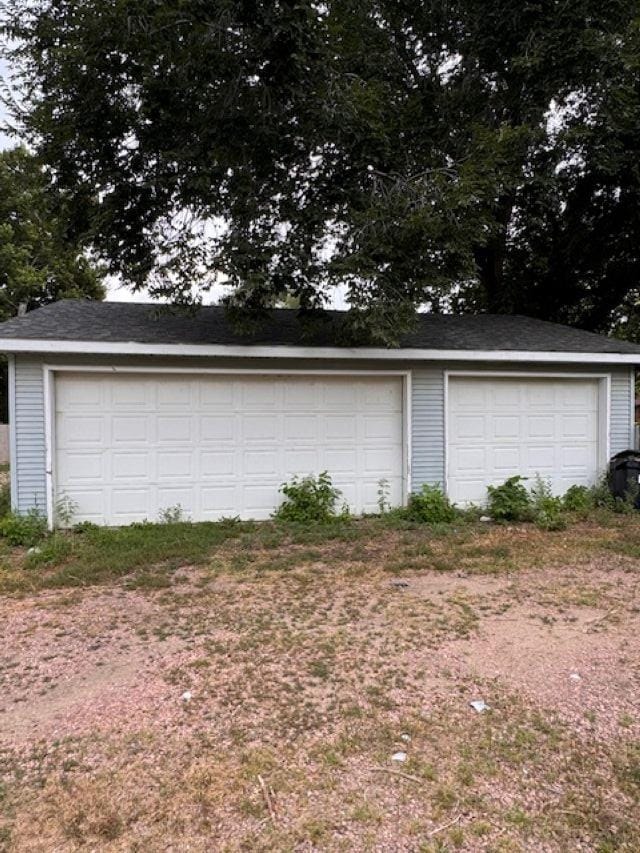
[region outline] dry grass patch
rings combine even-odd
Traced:
[[[4,681],[0,710],[0,845],[12,850],[351,850],[634,851],[640,848],[640,615],[638,603],[640,523],[634,518],[608,518],[606,526],[584,522],[562,533],[548,534],[529,527],[390,528],[374,520],[334,527],[324,542],[317,531],[271,526],[237,530],[195,561],[165,570],[163,588],[100,577],[100,585],[0,597],[0,676]],[[492,710],[476,715],[468,701],[483,697]],[[407,752],[405,763],[391,761],[397,751]]]

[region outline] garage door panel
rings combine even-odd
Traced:
[[[258,477],[266,475],[272,476],[276,476],[281,467],[281,453],[279,448],[275,447],[269,450],[246,450],[243,454],[243,463],[242,470],[246,477]]]
[[[159,444],[170,444],[191,443],[193,436],[192,432],[193,422],[189,415],[161,415],[156,418],[156,439]]]
[[[355,441],[357,437],[357,423],[356,418],[351,415],[333,415],[329,414],[322,418],[323,429],[321,438],[325,441],[341,441],[346,440]]]
[[[364,415],[364,439],[390,440],[397,439],[398,431],[398,419],[396,415],[392,414],[377,413],[376,415]]]
[[[450,469],[456,475],[463,472],[470,472],[484,469],[486,465],[486,447],[478,445],[471,447],[450,447]]]
[[[508,416],[504,415],[494,417],[491,422],[491,434],[495,440],[501,440],[513,438],[518,438],[520,434],[520,415],[512,415]]]
[[[599,384],[593,379],[476,378],[450,377],[447,419],[448,427],[448,489],[451,499],[460,503],[486,501],[486,486],[503,482],[510,476],[521,475],[533,481],[537,473],[549,479],[554,493],[562,493],[573,483],[592,483],[598,475]],[[478,446],[484,447],[484,454],[479,453]]]
[[[70,486],[64,493],[78,506],[82,508],[82,520],[89,520],[99,524],[107,523],[108,515],[108,509],[106,505],[104,491],[101,489],[93,489]]]
[[[577,438],[581,440],[588,440],[593,436],[594,419],[592,415],[586,413],[582,414],[569,415],[565,414],[561,417],[560,422],[561,434],[563,438]]]
[[[519,411],[522,403],[522,389],[519,385],[512,383],[492,385],[490,394],[491,402],[498,410],[506,408],[512,410]]]
[[[387,475],[393,474],[396,464],[396,457],[392,450],[382,444],[381,446],[373,448],[364,448],[362,451],[362,470],[367,474],[372,475],[375,473]]]
[[[357,389],[352,388],[348,383],[342,382],[328,382],[322,384],[322,400],[323,408],[350,412],[354,410],[354,396],[357,396]]]
[[[153,408],[155,402],[154,397],[153,388],[146,382],[134,383],[136,384],[122,383],[109,384],[103,381],[105,392],[105,397],[110,400],[111,407],[115,410],[124,408],[128,411],[137,410],[144,411]]]
[[[318,417],[315,414],[305,415],[306,414],[284,415],[284,439],[288,442],[292,441],[310,443],[320,441]]]
[[[285,410],[290,409],[296,409],[302,411],[313,412],[321,408],[321,401],[319,393],[319,386],[317,381],[313,380],[303,384],[296,380],[284,380],[282,385],[283,399],[283,406]]]
[[[535,383],[525,389],[523,404],[526,409],[535,412],[539,412],[541,408],[551,410],[557,405],[557,400],[558,392],[555,386],[544,383]]]
[[[191,408],[192,388],[191,384],[182,382],[178,380],[171,379],[170,381],[156,384],[156,401],[159,409],[172,409],[176,408],[182,410]]]
[[[111,440],[114,445],[121,444],[131,445],[135,443],[142,443],[147,444],[152,440],[150,425],[147,416],[137,416],[113,416],[110,420],[110,427]],[[108,416],[104,422],[105,426],[109,424]],[[106,445],[107,442],[103,440]]]
[[[553,444],[549,445],[528,445],[523,450],[523,468],[529,471],[541,472],[544,470],[553,470],[556,466],[556,447]]]
[[[62,474],[65,480],[71,483],[81,483],[93,480],[100,480],[104,475],[102,453],[90,452],[85,453],[79,452],[70,452],[66,454],[63,461]]]
[[[240,386],[241,393],[240,396],[242,409],[269,409],[276,405],[277,397],[282,395],[282,388],[274,382],[265,381],[264,379],[245,379]]]
[[[234,404],[235,386],[227,380],[217,378],[205,377],[196,383],[196,392],[199,404],[203,408],[207,409],[220,410],[227,412],[231,410]]]
[[[553,438],[555,431],[555,417],[553,414],[549,415],[544,415],[532,414],[525,418],[525,434],[530,438],[538,440],[546,438]]]
[[[78,378],[78,380],[72,384],[64,384],[57,392],[57,399],[62,411],[68,412],[73,410],[77,406],[86,411],[87,406],[93,406],[100,407],[102,399],[103,384],[87,377],[87,379]]]
[[[400,412],[402,405],[402,395],[400,386],[397,384],[390,384],[367,384],[363,386],[362,401],[366,409],[377,411],[381,409],[396,412]]]
[[[238,427],[233,416],[229,415],[224,415],[214,416],[206,415],[199,419],[200,442],[209,442],[217,444],[222,443],[236,443],[238,432]]]
[[[398,378],[367,377],[239,376],[112,374],[88,376],[65,373],[56,377],[56,448],[55,477],[57,494],[71,494],[81,487],[77,520],[101,518],[104,523],[122,524],[146,518],[156,519],[160,511],[178,503],[196,520],[239,514],[245,518],[267,518],[282,499],[279,486],[290,478],[328,470],[336,484],[342,483],[353,512],[376,509],[378,480],[389,479],[393,503],[401,503],[403,483],[402,381]],[[83,468],[77,457],[84,453],[95,454]]]
[[[167,509],[171,509],[179,506],[185,515],[192,517],[195,513],[196,505],[194,491],[189,484],[171,486],[163,485],[158,485],[156,492],[156,498],[159,511]]]
[[[146,480],[149,479],[151,468],[150,455],[148,451],[136,452],[125,452],[115,451],[110,454],[111,468],[111,478],[116,481],[128,481],[140,479]]]
[[[201,477],[211,478],[212,477],[223,477],[232,475],[237,468],[236,452],[233,450],[200,450],[198,470]]]
[[[61,419],[62,434],[61,441],[61,446],[72,448],[93,446],[101,448],[105,443],[106,422],[98,416],[88,416],[65,414]]]
[[[129,487],[123,488],[115,487],[110,492],[112,507],[111,513],[115,519],[125,517],[140,521],[154,517],[154,496],[150,487],[133,488]]]
[[[502,475],[510,471],[519,469],[522,465],[522,452],[519,446],[509,445],[511,446],[495,447],[489,447],[487,455],[490,461],[490,469]]]
[[[569,469],[578,470],[585,474],[589,472],[592,458],[595,449],[593,445],[577,446],[573,445],[566,445],[561,448],[562,463],[564,468]]]
[[[288,480],[294,476],[310,472],[319,472],[323,470],[323,464],[320,451],[314,448],[294,449],[287,448],[284,458],[284,462],[282,472],[282,480]]]
[[[280,503],[281,497],[278,486],[272,483],[264,484],[243,485],[240,487],[241,499],[241,504],[245,509],[247,517],[262,520],[269,518],[273,510]]]
[[[201,518],[210,520],[224,516],[229,516],[236,515],[240,499],[239,488],[234,484],[222,484],[214,486],[203,486],[200,488],[201,508]]]
[[[459,414],[457,421],[457,434],[460,438],[470,440],[479,440],[485,435],[485,418],[483,414],[467,415],[469,414]]]
[[[195,472],[193,461],[193,454],[191,450],[186,451],[168,450],[158,450],[156,454],[156,473],[158,481],[173,479],[188,479],[192,477]]]
[[[597,409],[597,388],[591,383],[578,383],[574,384],[569,384],[562,388],[561,394],[559,395],[562,406],[566,408],[576,408],[593,412]]]
[[[279,425],[279,417],[274,415],[269,415],[265,413],[260,415],[248,415],[244,416],[242,421],[243,427],[243,439],[247,442],[256,442],[273,441],[275,436],[280,434]]]

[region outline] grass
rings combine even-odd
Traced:
[[[0,579],[6,640],[0,675],[6,679],[5,707],[14,714],[64,702],[64,716],[52,720],[49,739],[39,730],[15,749],[0,750],[0,849],[182,849],[187,838],[192,850],[356,850],[379,849],[502,851],[589,849],[603,853],[640,850],[640,732],[631,694],[604,683],[595,686],[607,713],[590,706],[588,676],[580,685],[579,720],[563,717],[551,702],[538,701],[535,682],[528,694],[505,668],[484,677],[459,664],[501,629],[514,649],[529,629],[542,638],[538,653],[547,655],[540,684],[569,662],[552,644],[577,635],[584,647],[622,635],[632,661],[637,626],[633,592],[640,573],[640,518],[603,514],[550,534],[531,525],[497,526],[471,522],[435,527],[402,524],[383,518],[342,521],[325,527],[244,523],[140,525],[125,529],[59,533],[44,541],[39,554],[5,548]],[[116,655],[140,653],[133,680],[87,696],[87,681],[105,664],[104,647]],[[474,714],[467,703],[481,695],[490,702],[489,713]],[[585,610],[599,631],[572,627]],[[260,780],[271,790],[275,811],[271,814]],[[81,702],[73,704],[74,678],[81,682]],[[397,766],[390,756],[406,750],[407,762]],[[149,682],[161,689],[145,706]],[[633,664],[614,660],[627,679]],[[95,727],[73,728],[94,713]],[[180,699],[186,689],[194,694],[189,704]],[[58,588],[58,594],[42,596],[38,590]]]
[[[267,522],[260,523],[229,521],[202,523],[143,524],[122,528],[90,528],[75,532],[56,532],[29,553],[0,544],[0,593],[22,592],[103,584],[124,578],[131,587],[154,588],[167,587],[174,569],[184,565],[210,564],[241,571],[274,572],[291,571],[297,566],[318,563],[338,557],[350,565],[354,574],[366,570],[367,563],[375,558],[392,576],[416,571],[463,572],[475,574],[508,574],[540,562],[562,562],[570,554],[573,559],[587,559],[595,554],[611,552],[632,558],[640,558],[640,522],[637,516],[623,516],[600,512],[587,519],[576,520],[566,532],[547,532],[530,525],[503,527],[468,521],[444,525],[421,525],[399,520],[391,516],[338,520],[321,526]]]

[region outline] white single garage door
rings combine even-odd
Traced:
[[[380,479],[388,479],[391,503],[401,504],[403,492],[403,387],[401,377],[339,377],[293,376],[61,373],[57,375],[55,391],[55,492],[77,502],[76,520],[89,520],[102,524],[120,525],[143,519],[156,520],[163,509],[180,505],[193,520],[214,520],[226,516],[266,519],[282,499],[278,487],[290,477],[327,470],[353,513],[376,511]]]
[[[550,482],[554,493],[562,494],[573,484],[591,485],[599,473],[599,381],[591,379],[476,378],[450,376],[448,385],[447,450],[447,489],[451,500],[460,504],[485,502],[487,485],[496,485],[517,474],[530,478],[531,485],[537,473]]]

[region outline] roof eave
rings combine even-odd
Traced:
[[[273,345],[201,344],[155,344],[134,342],[73,341],[61,340],[0,338],[0,352],[63,355],[163,356],[186,357],[272,359],[289,359],[293,358],[341,360],[422,361],[471,361],[598,364],[640,364],[640,353],[539,351],[513,350],[481,350],[406,348],[393,349],[370,347],[353,348]]]

